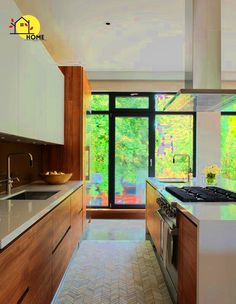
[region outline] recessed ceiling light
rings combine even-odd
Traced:
[[[111,25],[111,23],[109,22],[104,23],[107,25]]]

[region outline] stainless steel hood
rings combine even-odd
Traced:
[[[236,111],[236,89],[221,89],[221,0],[185,0],[185,7],[186,11],[185,18],[185,88],[178,91],[178,93],[162,105],[164,111],[211,112],[232,111]]]
[[[236,111],[236,89],[181,89],[170,99],[168,101],[163,107],[162,111],[183,112],[227,112]]]

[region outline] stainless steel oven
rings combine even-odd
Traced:
[[[176,211],[175,207],[171,206],[163,197],[158,197],[157,202],[160,207],[157,211],[157,215],[159,216],[160,220],[160,258],[163,264],[164,268],[167,272],[176,290],[177,290],[177,284],[178,278],[177,274],[178,262],[178,258],[177,254],[178,250],[178,235],[176,225]]]

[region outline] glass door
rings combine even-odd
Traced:
[[[131,208],[144,206],[145,202],[145,180],[148,176],[149,150],[149,117],[129,116],[115,116],[115,136],[114,153],[115,157],[114,180],[114,207],[127,207]]]
[[[93,94],[88,121],[90,132],[90,148],[87,152],[90,157],[90,164],[88,168],[90,178],[87,187],[87,206],[97,208],[145,208],[145,178],[153,176],[164,178],[181,178],[186,176],[187,167],[186,158],[178,157],[178,161],[173,165],[173,154],[189,154],[191,158],[191,167],[195,173],[196,156],[195,152],[196,146],[196,114],[187,112],[163,112],[163,108],[173,95],[169,94],[141,93],[126,93],[114,92],[106,93],[102,92]]]

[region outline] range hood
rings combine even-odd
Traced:
[[[172,98],[168,98],[162,106],[162,111],[201,112],[209,112],[236,111],[236,89],[221,89],[221,0],[185,0],[185,88],[180,90]]]
[[[223,112],[221,111],[227,112],[236,111],[236,89],[180,89],[163,107],[163,111],[180,112]]]

